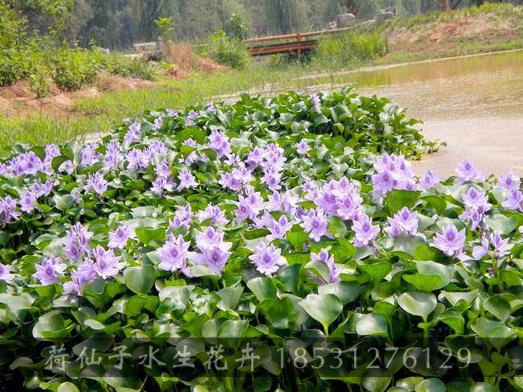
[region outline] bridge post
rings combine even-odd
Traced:
[[[302,50],[300,44],[299,44],[301,40],[301,34],[299,31],[296,35],[296,39],[298,43],[297,54],[297,60],[298,62],[301,61],[302,54]]]

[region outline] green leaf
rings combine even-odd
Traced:
[[[519,225],[518,220],[512,216],[508,217],[501,214],[497,214],[492,216],[487,216],[486,220],[488,225],[492,231],[497,232],[503,235],[506,235],[516,230]]]
[[[334,235],[335,238],[344,238],[347,232],[347,228],[345,224],[341,219],[334,217],[330,217],[328,221],[328,229],[330,233]]]
[[[297,252],[301,252],[304,246],[307,242],[309,240],[309,236],[305,231],[301,230],[295,230],[287,232],[286,237],[286,238],[293,247]]]
[[[380,315],[372,314],[364,314],[359,316],[356,322],[356,330],[359,335],[364,336],[370,335],[375,336],[388,336],[388,328],[387,323],[384,317]]]
[[[392,270],[392,264],[388,262],[378,262],[380,263],[367,264],[363,264],[359,266],[370,278],[374,282],[379,282],[383,280]]]
[[[356,282],[345,282],[340,282],[323,285],[318,288],[318,293],[323,295],[330,294],[334,295],[344,304],[351,302],[358,298],[360,291],[360,285]]]
[[[234,309],[240,301],[241,296],[243,292],[243,287],[239,286],[237,287],[229,287],[219,290],[217,293],[221,299],[217,305],[219,309],[223,310]]]
[[[79,392],[79,390],[73,383],[69,382],[65,382],[60,384],[57,390],[57,392]]]
[[[426,379],[418,384],[417,384],[415,388],[415,392],[446,392],[447,389],[445,385],[441,380],[434,378],[429,378],[431,379]]]
[[[161,228],[139,227],[135,229],[136,235],[140,241],[146,245],[148,245],[152,242],[163,243],[165,240],[166,235],[165,233],[165,229]]]
[[[442,283],[443,279],[439,276],[434,275],[416,274],[410,275],[402,275],[402,278],[409,283],[414,286],[417,290],[427,292],[431,292],[435,290],[444,286]]]
[[[386,197],[384,203],[390,213],[394,213],[400,210],[405,207],[411,208],[415,205],[419,198],[420,192],[416,191],[400,190],[396,189],[389,192]]]
[[[240,338],[244,337],[247,330],[249,326],[249,322],[246,320],[227,320],[219,327],[218,334],[218,338]]]
[[[61,315],[61,311],[52,311],[39,317],[37,322],[34,326],[32,332],[34,338],[40,340],[50,340],[66,338],[71,332],[75,325],[74,323],[67,322]]]
[[[305,299],[299,302],[299,304],[309,315],[311,317],[322,324],[326,330],[339,316],[343,309],[343,303],[333,294],[320,295],[314,294],[309,294]]]
[[[277,293],[276,287],[272,279],[267,277],[258,277],[253,279],[252,279],[247,282],[247,286],[260,302],[268,298],[275,298]]]
[[[155,282],[155,269],[151,266],[138,266],[127,268],[124,272],[124,281],[128,288],[132,291],[138,294],[145,294],[149,292],[153,286]]]
[[[517,332],[514,330],[508,327],[503,323],[499,321],[490,320],[484,317],[481,317],[474,320],[471,324],[471,328],[479,337],[488,339],[499,351],[502,347],[517,336]]]
[[[495,316],[501,321],[505,322],[510,317],[511,313],[511,305],[500,296],[493,296],[483,302],[484,309],[488,311]]]
[[[433,312],[436,307],[437,303],[436,297],[432,294],[420,292],[409,292],[401,294],[398,298],[397,301],[401,308],[408,313],[413,315],[420,316],[425,320]]]
[[[437,289],[440,289],[450,284],[451,278],[451,272],[448,266],[443,264],[432,261],[419,261],[415,263],[420,274],[423,274],[437,276],[441,279],[441,285],[438,286]]]
[[[301,310],[288,296],[281,299],[277,298],[264,300],[257,308],[275,329],[293,329],[299,327],[298,323],[301,321],[300,310]]]

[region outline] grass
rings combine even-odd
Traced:
[[[431,14],[394,20],[386,29],[382,27],[370,32],[352,33],[321,41],[317,54],[308,63],[299,64],[282,61],[270,63],[252,63],[246,69],[207,74],[203,73],[195,74],[185,80],[159,79],[157,87],[148,89],[108,93],[98,98],[78,100],[69,119],[61,120],[38,114],[27,117],[13,118],[0,117],[0,145],[11,145],[17,143],[41,144],[74,140],[82,142],[87,133],[105,133],[123,119],[140,117],[144,111],[165,108],[181,108],[225,96],[254,90],[268,92],[284,89],[302,88],[328,81],[333,87],[345,81],[335,75],[335,71],[351,69],[361,65],[386,64],[504,50],[523,48],[523,39],[521,35],[505,40],[501,35],[492,42],[469,40],[454,37],[453,45],[447,50],[438,52],[426,51],[412,53],[407,50],[396,50],[383,56],[388,47],[383,35],[390,28],[406,27],[414,31],[427,27],[428,23],[457,20],[461,18],[483,14],[498,20],[505,20],[510,17],[516,31],[523,29],[523,7],[515,8],[511,5],[501,4],[488,4],[482,7],[458,10],[452,12]],[[332,76],[319,79],[315,77],[301,80],[300,75],[331,72]]]

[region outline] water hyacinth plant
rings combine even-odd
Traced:
[[[272,99],[243,96],[235,105],[218,104],[149,113],[142,122],[125,123],[96,144],[37,147],[20,146],[4,153],[0,165],[0,330],[2,382],[16,389],[115,391],[144,390],[298,390],[436,391],[521,389],[523,350],[518,343],[522,331],[523,201],[519,177],[512,172],[498,179],[483,176],[471,161],[463,161],[453,177],[440,181],[433,171],[416,178],[409,161],[436,145],[427,142],[399,108],[382,99],[362,97],[345,90],[339,93],[304,96],[289,92]]]

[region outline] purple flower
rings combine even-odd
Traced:
[[[461,257],[463,252],[463,248],[465,241],[465,229],[460,230],[459,232],[455,225],[449,224],[443,229],[442,233],[437,233],[434,240],[433,245],[434,247],[439,249],[446,255],[452,257]]]
[[[209,137],[208,147],[214,150],[219,158],[225,155],[228,155],[231,151],[229,140],[225,133],[217,130],[213,130]]]
[[[53,256],[49,256],[42,259],[40,264],[36,265],[36,273],[32,276],[38,280],[40,284],[45,286],[53,284],[59,280],[59,278],[63,276],[64,272],[67,267],[58,257]]]
[[[410,163],[401,155],[398,156],[393,154],[382,154],[376,161],[374,165],[375,173],[372,177],[372,183],[374,187],[374,198],[378,199],[392,189],[403,189],[412,190],[416,188],[416,185],[413,179],[413,174]]]
[[[68,175],[71,175],[74,171],[74,165],[72,161],[70,160],[66,160],[68,161],[64,161],[58,168],[58,172],[60,173],[64,173]]]
[[[264,153],[263,149],[259,147],[254,147],[249,153],[246,160],[246,165],[252,170],[253,170],[263,161],[264,157]]]
[[[521,182],[520,177],[515,175],[511,170],[510,172],[503,176],[498,177],[498,189],[503,190],[508,192],[517,191],[519,190]]]
[[[494,257],[496,258],[500,258],[505,256],[509,254],[513,246],[514,245],[510,244],[508,239],[503,239],[499,233],[492,233],[489,237],[490,243],[492,246],[494,250]]]
[[[199,114],[198,113],[194,111],[190,111],[187,115],[185,119],[185,125],[190,126],[195,125],[198,118],[199,118]]]
[[[464,202],[466,207],[470,209],[475,209],[482,213],[488,211],[492,205],[488,203],[488,199],[484,191],[480,189],[474,187],[470,187],[467,192],[463,197]]]
[[[181,270],[186,275],[188,275],[188,271],[186,263],[190,255],[189,249],[190,243],[185,241],[181,235],[178,236],[170,235],[165,244],[159,249],[158,254],[161,261],[159,268],[166,271],[174,272]]]
[[[477,180],[478,181],[483,181],[484,179],[483,175],[480,172],[474,165],[472,162],[466,159],[456,168],[456,172],[458,175],[458,183],[462,183],[464,182]]]
[[[322,249],[319,254],[311,253],[310,256],[311,261],[320,261],[327,265],[329,269],[330,276],[329,277],[329,281],[325,281],[324,279],[320,279],[316,277],[313,277],[318,283],[323,284],[336,283],[340,281],[339,274],[340,276],[340,270],[335,264],[333,256],[329,254],[327,249]]]
[[[331,180],[325,187],[323,191],[319,193],[317,198],[314,200],[318,207],[328,215],[332,216],[337,214],[338,207],[337,202],[337,198],[333,191],[335,186]]]
[[[165,144],[161,141],[156,139],[150,144],[148,149],[148,153],[151,158],[151,160],[159,156],[165,156],[167,153],[167,148]]]
[[[281,256],[281,250],[273,245],[267,246],[260,242],[257,246],[254,253],[249,258],[259,272],[265,275],[270,276],[276,272],[277,272],[280,267],[287,264],[285,258]]]
[[[210,219],[212,224],[218,226],[227,224],[228,220],[225,216],[225,212],[218,207],[219,206],[214,206],[210,204],[203,210],[198,212],[197,216],[200,222],[201,223],[205,221]]]
[[[41,159],[33,152],[31,151],[26,153],[22,153],[16,156],[9,161],[10,166],[10,170],[17,176],[24,175],[36,175],[37,173],[45,170],[44,165]]]
[[[43,164],[47,173],[50,174],[53,172],[52,163],[53,159],[61,155],[61,154],[60,150],[58,146],[54,144],[48,144],[45,149],[46,156],[43,162]]]
[[[104,194],[107,190],[107,182],[104,178],[102,174],[100,172],[96,172],[96,173],[89,176],[86,183],[85,190],[90,190],[94,192],[98,195],[100,196]]]
[[[282,148],[276,144],[272,143],[272,144],[267,145],[264,151],[264,161],[262,164],[265,170],[269,170],[270,168],[276,171],[280,171],[285,163],[285,157],[283,148]]]
[[[148,167],[149,163],[149,158],[147,154],[141,150],[137,149],[131,149],[128,153],[126,157],[127,163],[128,161],[127,169],[131,170],[135,170],[144,169]]]
[[[259,192],[255,192],[250,188],[246,196],[239,196],[238,207],[235,213],[238,220],[244,220],[248,218],[254,220],[257,216],[262,208],[263,204],[263,200]]]
[[[78,268],[76,271],[71,272],[71,281],[64,283],[64,294],[79,295],[84,284],[92,281],[96,279],[97,275],[94,269],[94,264],[92,260],[86,259]]]
[[[523,212],[523,194],[521,191],[517,190],[513,190],[508,193],[505,200],[502,202],[502,206],[509,209],[517,210],[521,212]]]
[[[157,176],[160,177],[166,178],[170,177],[171,173],[169,165],[166,160],[163,160],[156,166],[155,171]]]
[[[303,216],[303,221],[302,226],[306,232],[310,233],[310,238],[317,242],[320,241],[321,237],[327,234],[327,230],[328,226],[327,220],[323,212],[319,211],[311,210],[309,213]]]
[[[458,217],[462,220],[467,221],[470,225],[471,229],[474,230],[479,226],[481,225],[485,216],[485,214],[480,210],[476,208],[469,208],[471,209],[467,209]]]
[[[119,227],[114,231],[109,234],[109,242],[108,247],[112,249],[122,249],[126,246],[129,239],[135,238],[134,230],[127,224],[123,224],[123,225]]]
[[[488,254],[489,248],[489,242],[487,237],[482,237],[481,240],[481,244],[480,246],[476,246],[473,248],[472,255],[474,259],[479,260],[481,259]]]
[[[411,212],[408,208],[404,207],[404,208],[395,214],[393,218],[388,218],[389,226],[385,230],[391,237],[410,236],[416,235],[418,230],[418,216],[416,212]]]
[[[214,114],[218,111],[217,110],[216,106],[212,103],[208,103],[205,110],[208,114]]]
[[[314,111],[319,112],[321,109],[321,101],[320,97],[316,94],[312,94],[311,97],[312,107]]]
[[[24,192],[21,197],[19,203],[20,201],[20,206],[22,211],[27,213],[31,213],[36,207],[37,200],[34,193],[28,192]]]
[[[153,130],[158,130],[162,128],[164,122],[162,117],[158,117],[154,119],[153,126]]]
[[[197,146],[197,142],[193,139],[191,138],[189,138],[185,140],[182,144],[186,146],[195,147]]]
[[[16,277],[15,275],[11,273],[11,267],[7,265],[1,264],[0,265],[0,280],[8,283],[13,281]]]
[[[181,171],[178,178],[180,182],[178,188],[178,190],[189,188],[195,187],[199,186],[195,178],[188,169],[185,168],[181,170]]]
[[[494,250],[493,255],[496,259],[503,257],[509,254],[513,246],[514,245],[510,244],[508,239],[503,239],[499,233],[492,233],[489,237],[483,236],[481,240],[481,246],[475,246],[473,249],[472,255],[474,259],[479,260],[488,254],[491,245],[493,250]]]
[[[219,246],[212,246],[207,248],[201,249],[201,253],[196,254],[195,259],[197,263],[202,265],[206,265],[210,267],[213,273],[218,275],[222,272],[231,253]]]
[[[419,180],[419,185],[420,185],[422,189],[430,189],[434,187],[439,181],[438,177],[432,170],[428,170]]]
[[[165,116],[168,117],[177,117],[178,115],[178,114],[175,110],[171,109],[167,109],[166,111],[165,109]]]
[[[394,188],[396,184],[393,174],[387,170],[384,170],[373,175],[371,179],[374,188],[374,192],[378,195],[382,195],[385,194]]]
[[[90,166],[96,163],[96,162],[99,158],[100,154],[96,151],[96,145],[92,144],[88,144],[81,149],[81,163],[79,163],[83,166]]]
[[[380,231],[379,227],[372,224],[372,220],[366,215],[362,214],[362,215],[358,217],[358,220],[353,221],[353,229],[355,233],[354,244],[359,247],[367,246],[376,238]]]
[[[266,166],[264,169],[264,175],[262,179],[262,183],[263,183],[270,189],[274,191],[280,189],[281,187],[281,175],[279,171],[277,171],[275,167],[271,166]]]
[[[106,153],[104,159],[104,166],[103,170],[107,171],[115,169],[118,165],[122,157],[120,150],[121,148],[120,144],[117,140],[113,139],[107,144],[107,148]]]
[[[228,250],[229,244],[223,242],[224,234],[221,232],[217,231],[212,227],[208,226],[201,232],[196,232],[195,239],[196,237],[196,244],[199,249],[203,249],[216,246],[220,247],[224,246],[225,250]]]
[[[157,177],[153,182],[152,184],[151,191],[157,194],[162,194],[165,190],[166,192],[170,192],[174,189],[174,185],[173,181],[171,177]]]
[[[297,152],[302,155],[306,154],[310,149],[309,145],[307,143],[303,138],[297,145]]]
[[[87,229],[83,227],[81,223],[78,222],[67,231],[65,241],[64,239],[66,253],[72,260],[77,261],[79,260],[90,250],[89,245],[89,238],[93,235]]]
[[[53,180],[47,180],[46,182],[42,183],[39,181],[34,182],[29,189],[30,192],[34,193],[35,197],[38,198],[49,195],[52,192],[54,184],[53,185]]]
[[[0,200],[0,222],[2,226],[14,219],[16,219],[19,217],[19,213],[16,210],[16,203],[10,196],[6,196],[6,197]]]
[[[141,129],[140,124],[136,122],[133,122],[129,127],[127,132],[125,136],[124,137],[124,141],[128,143],[131,143],[139,140]]]
[[[193,216],[190,204],[185,206],[180,208],[176,211],[173,219],[169,223],[169,231],[183,227],[187,228],[191,225]]]
[[[123,262],[119,262],[117,257],[114,254],[113,250],[106,250],[99,245],[94,251],[95,261],[93,265],[93,269],[96,274],[103,279],[107,279],[112,277],[116,275],[125,265]]]
[[[277,220],[272,218],[269,227],[270,234],[266,237],[268,241],[273,241],[277,239],[284,239],[287,232],[292,228],[293,224],[289,221],[285,215],[283,215]]]

